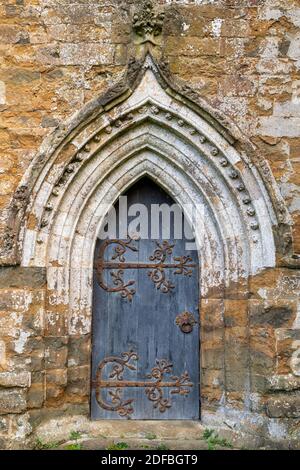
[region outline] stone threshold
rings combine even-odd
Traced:
[[[81,416],[71,416],[60,419],[52,419],[41,425],[37,428],[34,434],[35,438],[45,443],[64,442],[69,442],[72,435],[77,435],[79,441],[94,439],[102,439],[114,441],[133,440],[144,440],[148,441],[155,440],[159,441],[168,440],[177,440],[185,441],[192,440],[196,441],[202,439],[204,428],[200,421],[184,420],[105,420],[93,421]]]
[[[204,428],[199,421],[185,420],[128,420],[124,421],[118,420],[102,420],[93,422],[93,427],[98,425],[100,430],[105,436],[113,438],[118,438],[123,435],[129,438],[138,438],[143,439],[147,435],[155,435],[160,439],[178,439],[178,438],[186,440],[191,439],[197,439],[202,436]]]
[[[175,438],[154,439],[152,435],[147,438],[141,439],[133,438],[119,437],[118,439],[114,439],[107,437],[106,439],[102,438],[87,439],[83,438],[76,440],[71,440],[62,444],[57,447],[58,450],[125,450],[147,450],[151,451],[160,450],[210,450],[207,441],[200,437],[198,439],[182,438],[173,439]],[[216,445],[213,450],[229,450],[229,448]]]

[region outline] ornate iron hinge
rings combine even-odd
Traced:
[[[134,280],[125,281],[123,277],[125,269],[150,269],[148,275],[155,285],[157,289],[164,293],[174,289],[175,285],[169,280],[166,277],[165,269],[169,268],[172,269],[174,274],[178,275],[182,275],[190,277],[192,274],[192,268],[197,267],[190,256],[173,257],[173,262],[166,262],[167,256],[172,255],[175,244],[171,244],[167,241],[163,241],[162,243],[156,242],[157,247],[149,258],[152,263],[141,263],[125,262],[125,256],[127,249],[137,253],[138,248],[133,245],[133,240],[129,238],[125,241],[116,239],[110,240],[105,240],[102,244],[99,251],[99,255],[95,265],[97,272],[98,283],[103,289],[109,292],[119,292],[122,297],[131,301],[136,291],[131,287],[135,284]],[[108,269],[113,271],[110,272],[113,282],[113,286],[108,286],[103,278],[103,272]],[[110,245],[116,245],[110,261],[105,261],[104,257],[106,250]]]
[[[146,377],[150,379],[149,381],[128,381],[124,380],[123,375],[126,368],[130,370],[136,370],[135,362],[139,359],[135,352],[123,352],[120,357],[111,356],[106,358],[101,361],[97,369],[96,378],[92,383],[93,387],[96,388],[96,399],[98,403],[103,409],[116,412],[123,417],[129,417],[134,411],[133,405],[134,399],[130,399],[124,400],[122,396],[124,388],[131,387],[143,387],[149,400],[153,402],[154,408],[158,408],[160,412],[164,412],[172,406],[172,400],[164,397],[163,388],[171,388],[171,394],[178,394],[184,396],[188,395],[193,384],[190,380],[189,374],[185,371],[181,376],[171,376],[169,381],[164,380],[166,374],[170,374],[172,371],[173,364],[164,359],[156,360],[156,365]],[[103,379],[103,374],[104,368],[108,365],[112,365],[112,369],[109,375],[109,380]],[[108,389],[108,394],[112,400],[110,404],[102,398],[102,389]]]

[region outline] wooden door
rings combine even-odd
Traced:
[[[186,250],[186,239],[174,239],[174,217],[171,217],[171,239],[151,239],[150,219],[147,239],[115,238],[97,242],[94,267],[93,313],[91,419],[199,419],[199,314],[198,259],[196,250]],[[152,204],[166,204],[170,206],[175,203],[164,191],[149,179],[145,178],[134,185],[127,193],[129,207],[133,204],[142,203],[150,210]]]

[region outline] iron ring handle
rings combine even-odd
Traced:
[[[175,320],[176,325],[178,325],[180,329],[184,334],[188,334],[192,332],[195,324],[197,324],[197,322],[194,317],[190,312],[186,311],[185,311],[177,315],[177,316]]]

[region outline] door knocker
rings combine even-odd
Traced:
[[[176,325],[178,325],[181,331],[186,334],[191,333],[193,330],[194,325],[198,323],[197,322],[192,314],[187,311],[184,311],[176,317],[175,321]]]

